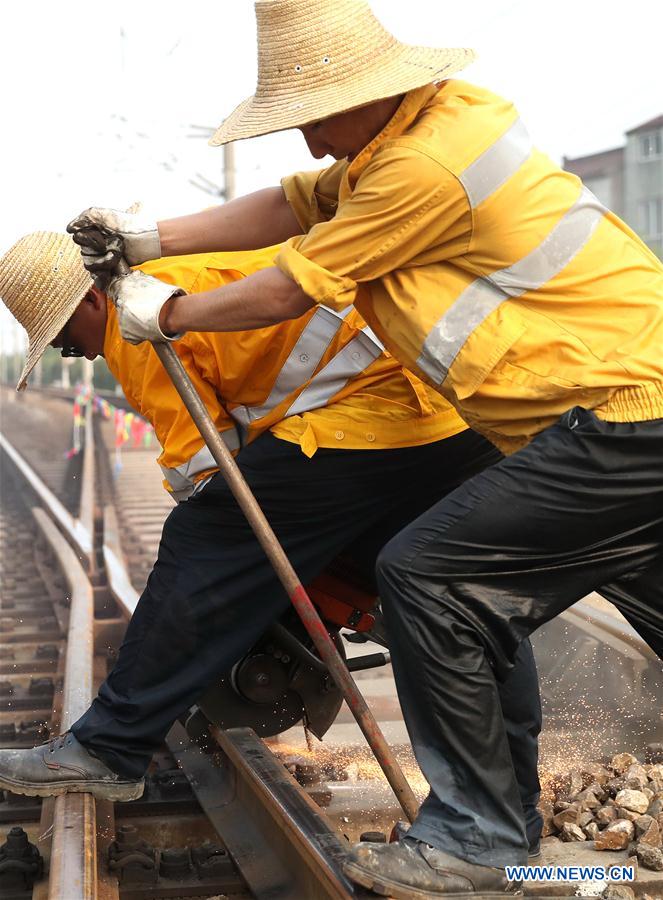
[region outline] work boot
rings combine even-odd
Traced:
[[[53,796],[69,792],[82,792],[89,793],[98,798],[114,801],[127,801],[139,798],[143,794],[144,780],[129,780],[115,773],[99,759],[92,755],[79,743],[70,731],[34,748],[13,750],[9,749],[0,750],[0,788],[19,794],[34,796]]]
[[[523,896],[519,883],[508,882],[503,869],[484,866],[467,862],[422,842],[406,838],[400,842],[388,844],[360,843],[353,849],[351,858],[343,867],[345,873],[350,879],[380,895],[400,900],[450,900],[457,898],[479,897],[485,899]]]

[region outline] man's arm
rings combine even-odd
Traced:
[[[84,265],[94,274],[110,269],[114,260],[119,238],[125,260],[133,266],[159,257],[229,250],[249,250],[272,246],[302,233],[302,229],[281,187],[271,187],[202,212],[157,223],[140,215],[112,209],[92,207],[82,212],[68,224],[67,230],[81,247]]]
[[[301,233],[301,228],[287,200],[281,186],[264,189],[201,212],[158,222],[162,257],[202,252],[257,249],[277,244]]]
[[[286,320],[298,318],[314,305],[314,301],[304,293],[298,285],[274,266],[254,273],[243,279],[209,291],[192,295],[171,297],[161,308],[159,323],[164,334],[172,335],[189,331],[230,331],[247,330],[270,326]]]

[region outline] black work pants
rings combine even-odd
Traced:
[[[218,474],[198,495],[174,508],[165,523],[157,560],[130,623],[116,664],[87,713],[72,727],[76,737],[118,773],[140,778],[176,717],[186,710],[218,676],[227,672],[290,603],[222,477]],[[304,584],[313,579],[333,558],[350,546],[364,568],[372,568],[380,547],[402,527],[466,479],[501,459],[500,454],[484,439],[469,430],[437,443],[404,449],[362,451],[321,449],[309,460],[296,445],[265,434],[240,452],[237,461]],[[538,835],[537,737],[540,726],[539,686],[529,643],[509,681],[504,712],[511,728],[515,753],[520,755],[522,795],[534,841]]]
[[[631,424],[606,423],[584,409],[574,408],[522,450],[472,478],[416,520],[385,546],[378,560],[377,573],[401,704],[420,766],[432,788],[410,834],[469,861],[497,867],[525,862],[527,849],[514,770],[496,682],[507,677],[521,642],[534,630],[595,589],[614,603],[659,655],[663,655],[663,420]]]

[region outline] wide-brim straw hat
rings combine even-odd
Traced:
[[[475,57],[470,49],[435,49],[402,44],[381,25],[365,0],[259,0],[255,4],[258,40],[258,82],[255,94],[238,106],[216,131],[209,143],[214,146],[237,140],[301,126],[445,79],[467,66]]]
[[[72,316],[78,305],[93,285],[93,281],[83,265],[79,248],[69,235],[50,232],[35,232],[22,237],[0,260],[0,298],[28,333],[28,351],[26,361],[16,388],[21,391],[26,385],[28,376],[47,348]]]

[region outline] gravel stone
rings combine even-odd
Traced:
[[[575,824],[567,822],[563,826],[560,833],[561,840],[565,842],[577,842],[586,841],[587,838],[581,827]]]
[[[663,850],[653,847],[645,843],[638,843],[637,856],[638,862],[646,868],[655,871],[663,871]]]
[[[581,771],[577,769],[573,769],[566,773],[557,780],[555,786],[555,791],[559,799],[573,801],[577,795],[584,788],[584,781]]]
[[[636,834],[638,837],[645,833],[650,827],[655,820],[651,815],[644,814],[635,819]]]
[[[618,819],[609,825],[605,831],[608,832],[622,833],[627,835],[628,841],[632,840],[635,835],[635,828],[634,823],[626,819]]]
[[[601,802],[593,791],[586,789],[578,794],[575,801],[580,804],[582,809],[591,810],[597,809],[601,806]]]
[[[640,814],[627,809],[626,808],[617,806],[617,818],[627,819],[630,821],[635,822],[640,816]]]
[[[563,828],[564,824],[570,823],[571,824],[577,824],[580,814],[580,810],[579,806],[575,804],[571,804],[569,807],[555,815],[552,820],[556,828],[560,830]]]
[[[617,754],[613,757],[610,763],[610,767],[618,774],[621,774],[627,770],[630,766],[638,763],[639,762],[636,756],[627,752]]]
[[[594,842],[594,847],[596,851],[611,850],[622,850],[627,848],[629,843],[629,837],[627,833],[622,831],[608,831],[607,829],[599,833]]]
[[[625,789],[618,792],[615,798],[616,803],[618,807],[622,807],[633,812],[644,814],[647,810],[650,804],[648,799],[641,791]]]
[[[586,787],[590,786],[593,781],[601,785],[605,784],[610,780],[612,776],[609,770],[604,766],[597,762],[593,762],[582,768],[581,773]]]
[[[652,820],[652,822],[648,829],[643,833],[639,837],[640,842],[648,844],[654,847],[662,847],[662,840],[661,831],[658,823],[656,820]]]
[[[636,778],[643,779],[646,783],[648,776],[647,770],[641,763],[636,763],[628,767],[628,768],[624,773],[624,778]]]
[[[611,884],[604,890],[600,896],[606,900],[635,900],[636,895],[630,887],[623,885]]]
[[[607,783],[605,787],[610,796],[615,797],[618,792],[624,789],[624,779],[621,775],[617,777],[612,779]]]
[[[599,826],[606,826],[616,820],[617,816],[617,811],[615,806],[603,806],[595,812],[595,819]]]

